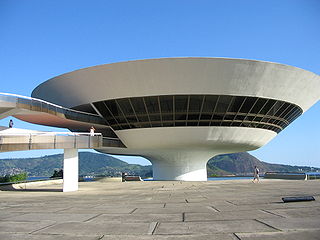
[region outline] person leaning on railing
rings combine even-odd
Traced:
[[[90,132],[90,136],[94,136],[95,132],[95,128],[92,126],[91,125]]]

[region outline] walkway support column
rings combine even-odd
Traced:
[[[79,166],[78,153],[78,149],[64,149],[64,153],[63,174],[63,192],[77,191],[78,189],[78,182]]]

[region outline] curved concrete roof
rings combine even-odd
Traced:
[[[41,84],[33,91],[32,96],[67,107],[72,107],[93,102],[110,99],[130,97],[176,94],[212,94],[254,96],[283,100],[298,105],[305,111],[320,99],[320,76],[308,71],[299,68],[281,64],[254,60],[221,58],[163,58],[159,59],[150,59],[107,64],[81,69],[55,77]]]

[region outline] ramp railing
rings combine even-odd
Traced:
[[[67,149],[71,148],[78,149],[82,149],[101,148],[103,145],[103,137],[101,133],[94,133],[94,134],[79,132],[43,132],[21,133],[15,132],[17,133],[0,133],[0,152],[13,151],[27,150],[38,149]]]

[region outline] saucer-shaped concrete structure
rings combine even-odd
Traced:
[[[253,60],[218,58],[163,58],[132,61],[101,65],[78,70],[55,77],[41,84],[33,91],[32,96],[67,108],[100,115],[105,121],[106,128],[111,128],[126,148],[107,147],[96,150],[107,153],[144,156],[153,163],[154,180],[184,180],[203,181],[207,180],[206,163],[212,157],[219,154],[254,150],[266,144],[293,121],[320,99],[320,77],[314,73],[298,68],[281,64]],[[72,129],[79,129],[76,125]]]

